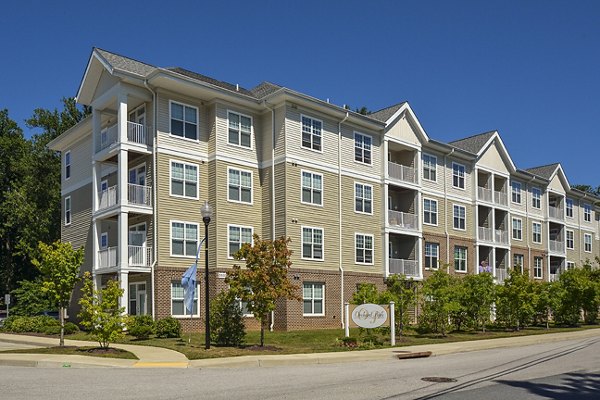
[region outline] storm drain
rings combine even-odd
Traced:
[[[423,381],[430,382],[441,383],[456,382],[457,380],[453,378],[443,377],[424,377],[420,379]]]

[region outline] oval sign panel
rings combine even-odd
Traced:
[[[354,323],[360,327],[367,328],[374,328],[378,327],[382,325],[386,322],[387,318],[387,311],[382,307],[378,305],[374,304],[363,304],[356,307],[353,311],[351,316]]]

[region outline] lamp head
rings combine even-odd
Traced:
[[[203,220],[204,223],[207,224],[211,221],[213,210],[212,206],[206,200],[201,208],[201,213]]]

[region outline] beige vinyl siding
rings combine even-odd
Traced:
[[[522,212],[526,212],[531,206],[527,203],[528,196],[527,195],[527,185],[525,182],[518,179],[514,179],[511,177],[508,182],[508,199],[509,207],[513,210],[517,210]],[[521,203],[512,202],[512,183],[513,181],[521,184]]]
[[[90,159],[92,150],[91,147],[91,133],[86,134],[85,138],[76,142],[73,146],[66,149],[61,153],[61,167],[62,189],[67,188],[70,186],[80,184],[85,181],[90,181],[92,174],[92,165]],[[71,175],[69,179],[65,179],[65,154],[70,150],[71,166]]]
[[[84,186],[62,196],[61,201],[61,240],[65,242],[71,242],[76,249],[83,246],[91,247],[91,242],[88,246],[88,237],[91,233],[92,209],[91,211],[92,187],[91,183]],[[65,226],[65,198],[71,196],[71,223]]]
[[[582,230],[591,231],[595,231],[597,224],[595,217],[595,213],[592,199],[588,202],[585,200],[580,201],[579,213],[580,217],[579,216],[580,225]],[[591,206],[591,221],[585,221],[585,205],[587,204]]]
[[[270,110],[257,118],[258,122],[255,131],[257,139],[257,159],[262,162],[269,162],[272,158],[272,146],[273,142],[272,121],[272,116]]]
[[[472,166],[468,161],[457,159],[447,158],[446,163],[445,174],[446,172],[447,192],[448,194],[471,199],[473,193],[472,188],[473,181],[472,176],[473,171]],[[464,189],[457,188],[453,186],[453,163],[459,164],[465,166],[465,175],[464,177],[465,185]]]
[[[534,218],[542,218],[547,215],[546,206],[547,199],[546,198],[545,187],[536,185],[531,183],[527,188],[527,193],[526,191],[527,199],[527,208],[529,216],[534,216]],[[541,198],[540,202],[542,207],[539,209],[533,207],[533,195],[532,188],[539,188],[541,191]]]
[[[417,146],[421,146],[421,142],[416,132],[417,128],[411,124],[411,122],[407,120],[405,113],[404,115],[394,122],[388,129],[386,135]]]
[[[228,224],[233,225],[245,226],[253,228],[253,233],[263,237],[262,226],[262,188],[258,169],[254,168],[250,168],[220,161],[216,161],[216,170],[215,176],[218,195],[214,204],[216,210],[214,219],[211,223],[216,229],[216,235],[214,240],[212,246],[216,246],[217,256],[217,267],[222,268],[227,268],[232,266],[236,262],[228,257]],[[234,168],[252,172],[252,204],[247,204],[228,201],[228,168]]]
[[[501,149],[496,139],[493,144],[488,147],[484,154],[482,154],[477,164],[489,170],[494,171],[494,173],[509,174],[509,167],[504,161],[501,154]]]
[[[292,105],[286,106],[286,129],[287,155],[305,159],[311,159],[321,163],[333,164],[337,165],[338,133],[338,121],[333,120],[317,112]],[[302,147],[302,129],[301,116],[304,116],[322,121],[321,140],[321,151],[312,150]]]
[[[572,261],[576,263],[576,265],[581,266],[581,261],[580,252],[582,252],[582,244],[583,236],[578,229],[572,229],[568,228],[569,230],[573,230],[573,240],[574,248],[570,249],[566,248],[566,255],[567,261]],[[566,245],[566,230],[565,232],[565,247]]]
[[[342,263],[345,271],[350,271],[380,274],[384,271],[384,262],[382,257],[387,255],[387,249],[384,249],[382,234],[382,226],[383,216],[381,216],[383,193],[381,184],[370,182],[362,181],[353,177],[346,176],[342,176]],[[373,236],[373,265],[356,264],[355,257],[355,233],[365,234],[369,234]],[[372,186],[373,192],[372,215],[355,212],[355,183],[367,184]],[[337,179],[337,175],[333,176]]]
[[[286,108],[287,107],[283,106],[275,109],[275,157],[281,157],[285,155],[286,147]]]
[[[475,220],[474,208],[471,204],[449,199],[447,202],[447,218],[448,228],[449,234],[455,237],[458,237],[471,239],[475,239],[475,227],[477,223]],[[453,219],[454,205],[461,206],[465,207],[465,230],[455,229],[454,226]],[[444,215],[439,215],[442,217]],[[439,202],[438,207],[439,209]]]
[[[571,224],[578,225],[581,218],[582,219],[583,219],[582,214],[581,203],[579,199],[574,198],[570,197],[573,201],[573,217],[566,217],[565,220],[567,224]],[[565,201],[565,209],[566,207],[566,199]],[[566,197],[569,198],[569,196]]]
[[[207,131],[208,137],[206,138],[207,144],[208,154],[214,154],[216,151],[217,126],[216,119],[216,108],[214,105],[206,106],[207,110],[207,121],[206,119],[207,127]]]
[[[260,118],[248,111],[222,103],[217,103],[215,107],[216,113],[216,146],[217,152],[226,154],[231,157],[238,159],[255,163],[259,162],[258,153],[260,146],[260,140],[257,140],[256,132],[261,132]],[[250,117],[252,121],[251,147],[250,148],[229,144],[229,126],[228,113],[231,112]]]
[[[381,164],[383,147],[382,148],[381,134],[376,132],[369,131],[362,128],[357,128],[344,124],[342,127],[342,142],[341,146],[342,160],[342,168],[355,171],[366,174],[380,176],[383,174],[383,169]],[[372,141],[371,152],[371,165],[369,165],[355,161],[355,143],[354,134],[355,132],[366,135],[371,137]]]
[[[434,190],[443,191],[444,189],[444,175],[445,171],[443,163],[444,156],[438,153],[431,151],[427,149],[422,149],[422,154],[426,154],[437,157],[437,161],[436,174],[437,179],[435,182],[429,180],[423,179],[423,164],[422,159],[419,163],[420,169],[417,174],[421,177],[421,181],[423,188],[426,188]]]
[[[204,234],[204,228],[200,211],[202,205],[207,196],[206,189],[208,185],[208,165],[192,160],[181,157],[175,157],[161,153],[157,153],[157,206],[155,212],[157,213],[158,255],[158,260],[162,266],[167,266],[188,267],[190,264],[190,259],[181,257],[170,257],[171,235],[171,221],[174,220],[193,223],[197,223],[199,227],[199,237],[202,238]],[[198,200],[193,199],[170,196],[170,170],[171,160],[176,160],[198,165],[199,175],[199,182],[200,196]],[[216,203],[212,202],[213,208]]]
[[[421,201],[418,208],[419,212],[418,218],[422,223],[423,232],[441,235],[445,235],[445,223],[444,216],[446,211],[445,208],[444,199],[440,197],[436,196],[432,196],[428,194],[423,194]],[[423,200],[425,199],[437,200],[438,217],[437,215],[438,222],[437,226],[430,225],[424,224],[424,211]],[[452,203],[449,199],[448,206],[451,211]],[[447,229],[450,231],[452,225]],[[447,223],[451,223],[450,219]]]
[[[273,239],[273,229],[272,225],[273,221],[273,208],[272,187],[273,169],[269,167],[259,170],[259,177],[261,184],[261,193],[262,201],[261,205],[262,219],[262,233],[263,238]]]
[[[109,73],[107,71],[103,70],[100,78],[94,92],[93,99],[96,99],[113,87],[119,83],[119,78],[114,77]]]
[[[532,238],[531,227],[528,222],[528,218],[526,216],[517,214],[509,214],[508,221],[509,225],[508,226],[509,236],[511,244],[518,246],[526,246],[528,243],[532,242]],[[513,239],[512,234],[512,218],[519,218],[522,222],[522,240]]]
[[[189,98],[160,90],[157,97],[158,108],[157,119],[157,128],[159,137],[160,145],[165,146],[177,147],[184,150],[200,152],[206,154],[208,149],[208,140],[212,125],[210,118],[209,107],[204,106],[202,100]],[[175,136],[170,136],[170,101],[174,101],[189,106],[198,108],[198,129],[199,141],[188,140]]]
[[[275,165],[275,229],[276,237],[282,237],[280,236],[288,237],[289,233],[287,228],[287,224],[289,220],[287,214],[286,206],[288,194],[288,190],[287,186],[288,182],[286,173],[287,165],[284,161]]]

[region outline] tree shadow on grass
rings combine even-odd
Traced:
[[[497,382],[510,386],[524,389],[533,394],[551,399],[570,400],[577,400],[596,399],[600,398],[600,374],[580,373],[569,373],[564,376],[559,384],[553,383],[516,381],[508,380],[497,380]]]

